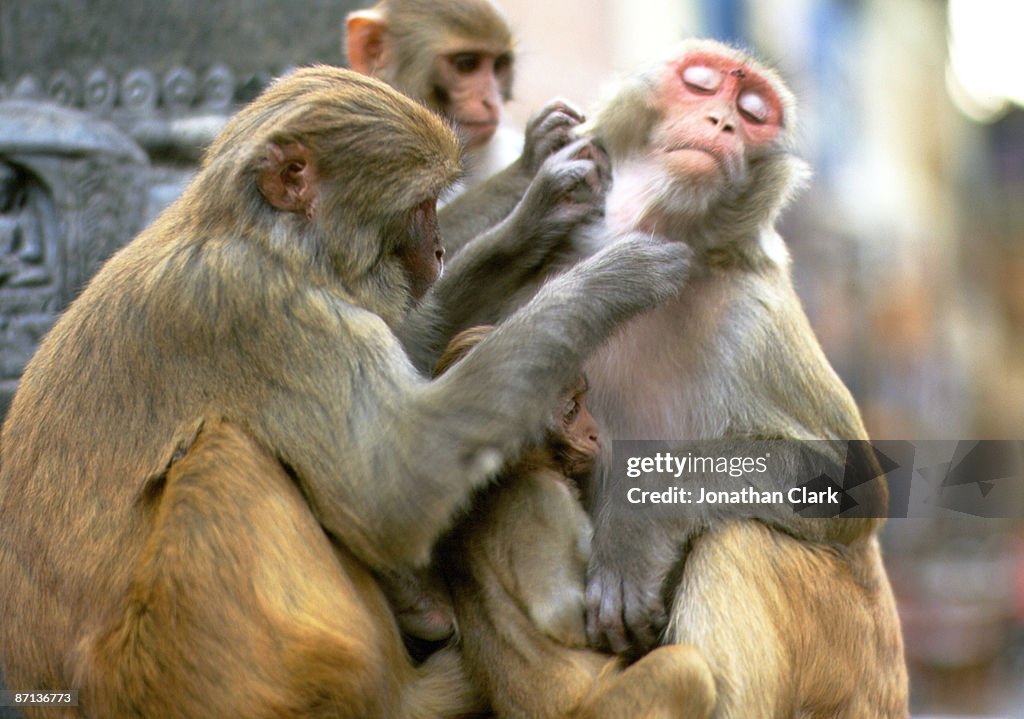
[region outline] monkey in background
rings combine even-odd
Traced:
[[[746,54],[714,41],[691,40],[674,49],[666,59],[626,78],[607,96],[584,132],[609,153],[613,178],[597,232],[578,231],[575,239],[585,250],[612,245],[616,235],[645,232],[691,248],[682,292],[628,322],[586,362],[593,414],[612,440],[675,440],[697,455],[771,456],[767,474],[690,473],[681,486],[725,491],[786,489],[823,474],[842,482],[851,470],[868,480],[854,491],[862,511],[849,518],[805,516],[789,505],[690,505],[673,512],[631,507],[625,495],[631,485],[658,492],[674,481],[655,474],[627,484],[604,465],[587,500],[595,531],[587,587],[588,633],[595,645],[631,654],[660,643],[694,645],[708,661],[718,690],[715,717],[906,717],[907,681],[899,623],[876,537],[886,502],[886,485],[866,442],[866,432],[852,397],[830,366],[813,333],[791,282],[789,253],[774,226],[779,213],[808,174],[805,164],[794,155],[795,100],[779,76]]]
[[[155,222],[107,262],[53,327],[24,373],[0,435],[0,586],[2,670],[9,685],[43,691],[80,689],[78,709],[29,708],[28,716],[155,717],[445,717],[470,713],[478,707],[455,650],[439,652],[421,667],[412,667],[379,587],[370,574],[426,563],[435,542],[477,488],[548,425],[551,398],[577,376],[584,358],[619,322],[675,292],[688,250],[638,236],[606,251],[555,281],[443,377],[430,382],[415,370],[394,333],[415,311],[425,323],[451,299],[495,280],[481,242],[453,272],[451,291],[426,301],[444,265],[434,203],[460,170],[458,140],[437,116],[378,81],[338,68],[314,67],[281,78],[233,118],[209,149],[191,186]],[[574,172],[557,173],[559,158],[552,155],[552,182],[569,189],[583,160],[566,158]],[[556,197],[540,213],[564,216]]]
[[[714,701],[714,684],[706,663],[690,646],[661,647],[626,669],[613,656],[588,649],[584,613],[584,583],[591,531],[590,521],[578,500],[576,481],[586,481],[599,451],[599,430],[585,403],[587,379],[582,375],[558,395],[544,439],[526,450],[503,469],[497,484],[479,491],[471,508],[436,551],[436,567],[447,579],[455,607],[467,669],[498,716],[537,719],[565,717],[593,717],[635,719],[708,716]],[[434,376],[447,372],[493,331],[492,326],[478,326],[457,334],[440,358]]]
[[[546,157],[576,139],[574,129],[584,120],[579,110],[562,100],[553,101],[530,118],[523,138],[500,123],[504,104],[511,98],[515,59],[514,37],[502,10],[492,0],[382,0],[370,8],[354,11],[347,16],[344,46],[351,69],[377,77],[449,119],[460,133],[466,146],[467,173],[455,197],[445,196],[439,219],[449,254],[455,255],[468,241],[500,223],[518,203]]]
[[[515,50],[512,32],[501,9],[489,0],[454,0],[427,2],[412,0],[384,0],[367,9],[352,11],[346,18],[345,46],[350,67],[359,72],[378,77],[405,94],[421,101],[450,120],[468,150],[465,182],[475,183],[504,168],[520,156],[522,137],[513,140],[503,135],[511,131],[501,124],[504,105],[511,97],[514,74]],[[472,166],[475,159],[484,166]]]

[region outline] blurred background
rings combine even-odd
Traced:
[[[607,82],[687,35],[711,36],[741,44],[778,67],[800,98],[802,151],[816,171],[813,183],[784,215],[782,231],[793,251],[796,285],[827,354],[860,403],[872,437],[909,440],[978,438],[1024,440],[1024,64],[1017,46],[1024,23],[1024,2],[1014,0],[501,0],[519,39],[515,99],[507,106],[508,123],[522,128],[530,114],[555,95],[589,107]],[[345,12],[371,3],[306,1],[138,2],[127,0],[5,0],[0,10],[0,390],[10,394],[32,346],[97,262],[172,199],[193,171],[197,149],[224,115],[257,92],[272,75],[315,60],[342,64],[341,33]],[[1015,507],[1001,521],[951,515],[931,520],[890,520],[885,536],[887,561],[903,617],[915,715],[1024,716],[1024,522],[1024,507]],[[108,133],[103,123],[112,123],[127,139]]]

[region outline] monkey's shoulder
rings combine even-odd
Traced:
[[[645,335],[653,338],[679,337],[677,350],[671,353],[677,366],[699,369],[685,374],[692,380],[703,377],[717,389],[711,395],[723,397],[729,414],[757,425],[768,423],[796,428],[813,426],[815,436],[862,437],[864,432],[853,398],[830,364],[814,332],[784,266],[778,266],[773,271],[712,273],[696,277],[676,299],[659,309],[666,321],[685,323],[684,332],[659,332],[655,322]],[[732,378],[727,384],[713,379],[722,375]]]

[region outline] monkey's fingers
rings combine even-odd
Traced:
[[[684,285],[690,269],[693,252],[689,246],[679,242],[670,242],[658,236],[653,236],[641,233],[628,233],[617,239],[611,250],[601,251],[603,253],[617,250],[628,256],[623,258],[623,262],[630,262],[630,256],[637,254],[640,247],[644,249],[636,259],[644,263],[648,263],[649,278],[652,282],[657,278],[665,278],[673,289],[662,296],[661,300],[673,296]]]
[[[592,172],[588,173],[587,181],[592,190],[598,197],[602,197],[611,184],[611,166],[610,159],[605,151],[588,138],[582,138],[568,146],[575,149],[568,151],[572,157],[578,160],[585,160],[592,164]]]
[[[585,138],[579,138],[568,143],[546,160],[546,164],[555,165],[570,161],[585,161],[594,165],[607,165],[607,156],[593,142]]]
[[[527,129],[527,133],[536,128],[547,120],[551,115],[562,115],[572,120],[577,124],[582,124],[585,120],[585,114],[569,102],[561,98],[557,98],[550,101],[545,105],[528,120]]]
[[[586,598],[588,642],[602,649],[609,649],[617,654],[641,655],[658,645],[667,620],[667,614],[656,585],[646,581],[646,577],[615,576],[614,572],[600,570],[588,581]]]
[[[587,212],[600,210],[603,204],[604,188],[604,181],[601,175],[600,152],[586,140],[577,140],[558,151],[546,160],[531,189],[540,193],[540,198],[550,206],[560,212],[565,204],[582,205]]]
[[[576,139],[575,129],[584,121],[584,116],[576,109],[561,101],[557,101],[547,106],[531,118],[526,130],[523,154],[523,163],[534,173],[547,158]]]
[[[538,136],[537,144],[541,149],[539,153],[542,158],[544,152],[549,154],[562,148],[576,138],[575,129],[580,123],[573,117],[563,113],[554,113],[546,118],[537,130]]]
[[[597,185],[594,190],[602,196],[610,189],[612,176],[611,160],[606,151],[600,146],[590,141],[589,146],[589,157],[594,162],[596,170]]]
[[[627,634],[632,640],[631,644],[633,651],[642,654],[657,646],[667,622],[667,616],[657,583],[650,582],[647,577],[642,577],[639,582],[632,583],[627,580],[623,580],[623,616]]]

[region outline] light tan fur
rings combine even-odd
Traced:
[[[584,575],[590,548],[591,524],[578,499],[575,480],[588,476],[600,447],[599,430],[586,407],[587,382],[582,378],[552,402],[553,421],[544,441],[523,454],[503,471],[496,485],[478,494],[471,511],[438,548],[437,565],[449,583],[468,669],[498,717],[532,719],[571,717],[613,719],[698,718],[707,717],[715,701],[712,675],[700,654],[688,646],[661,647],[628,668],[613,656],[588,649],[584,621]],[[474,327],[455,336],[441,357],[434,374],[444,373],[494,328]]]
[[[578,543],[590,533],[590,524],[562,475],[551,470],[513,471],[475,503],[472,516],[462,525],[440,558],[450,581],[467,669],[499,717],[514,719],[557,719],[563,717],[606,719],[700,719],[710,716],[715,700],[714,678],[707,663],[695,647],[682,645],[660,647],[630,666],[612,656],[586,648],[582,596],[584,566]]]
[[[725,524],[701,538],[688,557],[665,638],[667,643],[693,646],[706,659],[715,678],[719,703],[713,715],[717,719],[739,719],[752,716],[828,719],[868,719],[874,717],[902,717],[907,715],[906,675],[896,609],[874,536],[842,550],[803,542],[751,521]]]

